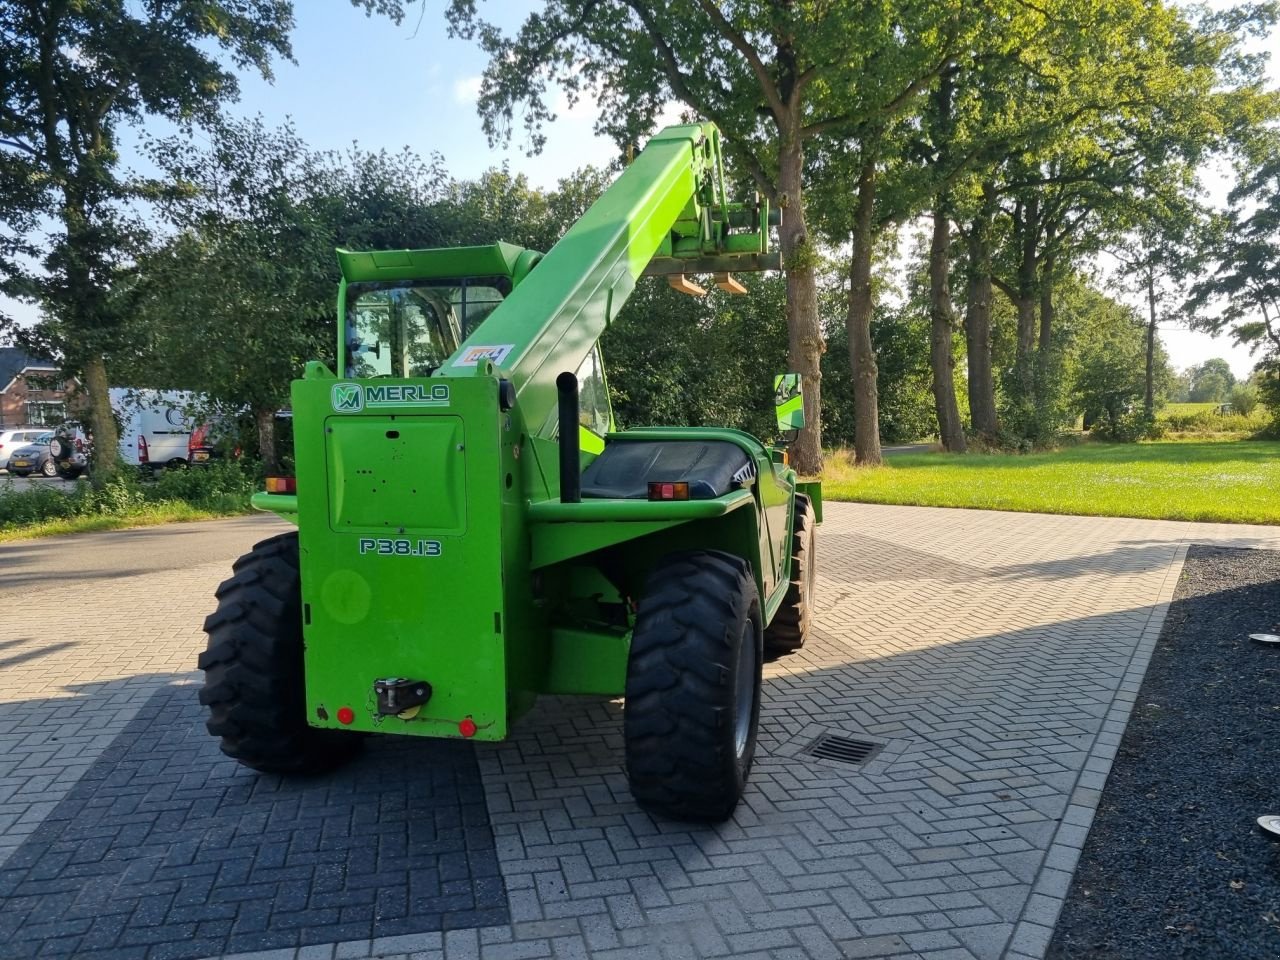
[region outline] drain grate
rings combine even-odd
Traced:
[[[801,752],[818,758],[856,766],[861,765],[875,757],[883,749],[884,744],[833,735],[825,735],[815,740]]]

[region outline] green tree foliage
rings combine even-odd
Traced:
[[[1145,345],[1140,322],[1130,309],[1114,303],[1099,303],[1089,321],[1077,335],[1075,395],[1085,426],[1116,439],[1136,439],[1143,431],[1141,424],[1143,420],[1142,400],[1145,388],[1144,367]]]
[[[1043,421],[1039,391],[1049,383],[1056,329],[1055,288],[1093,254],[1129,231],[1158,229],[1162,238],[1179,236],[1178,218],[1159,214],[1177,207],[1195,190],[1194,171],[1209,155],[1233,149],[1261,119],[1275,113],[1275,98],[1263,89],[1260,59],[1247,53],[1248,43],[1275,23],[1275,5],[1259,4],[1211,15],[1129,0],[1089,5],[1063,3],[1056,11],[1038,6],[1028,16],[1045,16],[1044,33],[1012,60],[994,60],[995,69],[969,72],[975,95],[956,101],[971,108],[967,127],[974,149],[962,155],[975,158],[970,196],[998,197],[992,279],[1017,308],[1016,379],[1009,384],[1022,422]],[[967,206],[974,217],[985,205],[973,199]]]
[[[1250,382],[1246,382],[1235,385],[1228,396],[1231,412],[1246,417],[1251,417],[1258,407],[1260,396],[1258,385]]]
[[[1189,401],[1197,403],[1220,403],[1225,401],[1236,382],[1234,375],[1227,361],[1221,358],[1212,358],[1192,367],[1188,372],[1190,378]]]
[[[181,200],[167,206],[181,233],[146,257],[140,265],[135,322],[147,344],[146,357],[163,359],[149,374],[197,390],[222,403],[249,407],[256,425],[259,448],[268,472],[276,472],[275,412],[288,404],[289,383],[307,359],[333,360],[335,339],[332,320],[332,241],[328,226],[309,203],[307,149],[290,127],[270,131],[260,118],[243,122],[220,122],[211,126],[211,149],[193,152],[185,137],[157,143],[153,157],[183,189]],[[145,360],[137,375],[146,378]]]
[[[336,341],[334,300],[339,276],[333,248],[384,249],[486,244],[501,240],[546,250],[598,192],[601,175],[589,169],[565,181],[561,190],[548,193],[531,188],[524,177],[492,169],[471,182],[450,180],[439,157],[422,158],[410,152],[368,152],[355,147],[343,153],[312,154],[289,126],[272,131],[259,120],[213,123],[209,149],[198,149],[179,136],[153,145],[153,157],[179,188],[163,208],[180,231],[143,257],[128,291],[133,304],[133,336],[142,347],[129,361],[133,382],[198,389],[222,405],[253,411],[259,448],[270,470],[276,463],[273,413],[288,404],[290,382],[311,358],[333,365]]]
[[[1099,291],[1077,274],[1060,279],[1057,313],[1057,334],[1052,348],[1037,367],[1039,402],[1033,406],[1023,402],[1016,356],[1016,323],[1011,311],[1000,325],[994,353],[999,374],[1003,441],[1021,447],[1051,442],[1082,419],[1086,428],[1098,428],[1114,439],[1133,440],[1145,435],[1150,422],[1144,412],[1146,335],[1145,324],[1132,308]],[[1153,361],[1156,398],[1163,401],[1172,375],[1165,352],[1157,342]]]
[[[643,280],[601,341],[617,421],[624,427],[683,424],[736,427],[766,438],[777,435],[773,406],[773,375],[786,369],[785,283],[778,276],[748,275],[740,278],[749,293],[735,296],[714,289],[703,299],[677,293],[659,278]]]
[[[789,368],[804,374],[806,426],[795,446],[795,463],[806,472],[817,472],[821,463],[820,359],[823,349],[815,269],[817,256],[806,218],[804,165],[806,148],[825,132],[848,129],[875,113],[896,110],[939,63],[920,70],[900,70],[899,38],[913,37],[912,50],[951,33],[956,8],[944,4],[881,2],[871,4],[760,3],[748,0],[667,3],[642,0],[549,0],[509,33],[497,19],[486,21],[476,0],[452,0],[447,11],[454,33],[478,41],[490,58],[478,101],[486,131],[494,138],[507,137],[519,108],[533,149],[541,149],[544,125],[554,117],[556,84],[572,102],[589,95],[602,106],[599,129],[621,144],[636,144],[671,100],[681,102],[699,117],[715,121],[724,132],[731,161],[759,190],[787,212],[779,233],[788,281]],[[896,88],[887,78],[896,69],[909,78]],[[874,398],[874,367],[862,382]]]
[[[1280,129],[1268,130],[1253,147],[1254,162],[1247,167],[1238,186],[1230,193],[1231,207],[1219,223],[1217,236],[1202,264],[1209,275],[1196,284],[1187,305],[1194,311],[1193,325],[1216,334],[1228,330],[1236,342],[1258,349],[1269,359],[1280,359]],[[1217,312],[1205,312],[1206,306],[1217,307]]]
[[[213,120],[221,103],[237,96],[235,67],[253,69],[269,77],[272,59],[290,56],[291,6],[283,1],[185,3],[172,0],[138,5],[102,0],[0,0],[0,189],[5,194],[0,209],[6,224],[0,258],[0,290],[41,305],[45,319],[26,342],[63,358],[66,371],[82,376],[89,394],[95,439],[95,482],[105,482],[114,469],[117,432],[109,407],[107,361],[127,347],[126,320],[112,291],[138,250],[143,231],[127,210],[127,202],[151,192],[155,187],[120,172],[117,147],[120,125],[158,116],[180,123]],[[38,212],[49,217],[39,225],[31,217]],[[22,255],[35,258],[40,267],[32,269]]]

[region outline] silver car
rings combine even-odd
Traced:
[[[34,441],[16,449],[10,456],[7,469],[12,476],[25,477],[37,472],[45,477],[51,478],[58,475],[57,465],[50,449],[50,443],[54,437],[53,432],[45,432]]]
[[[0,429],[0,469],[7,469],[9,457],[18,449],[33,443],[50,432],[48,427],[19,427],[17,428]]]

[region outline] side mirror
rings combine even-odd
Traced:
[[[775,410],[778,428],[786,443],[794,440],[796,432],[805,425],[802,390],[802,376],[795,372],[774,376]]]

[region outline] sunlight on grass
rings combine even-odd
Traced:
[[[92,515],[13,526],[0,530],[0,543],[68,534],[104,531],[158,525],[177,522],[188,522],[243,515],[253,511],[246,509],[232,509],[221,511],[196,508],[182,502],[167,502],[145,507],[126,515]]]
[[[956,457],[934,453],[893,456],[884,467],[865,469],[853,468],[848,452],[837,451],[828,459],[823,478],[825,500],[1141,518],[1280,524],[1280,442],[1158,443],[1134,444],[1087,444],[1055,452],[1028,455],[976,454]]]

